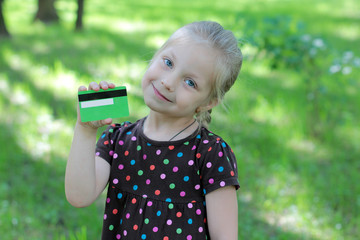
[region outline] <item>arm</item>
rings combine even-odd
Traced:
[[[75,127],[73,141],[67,163],[65,177],[65,191],[66,197],[69,203],[76,207],[84,207],[89,205],[94,202],[104,189],[108,181],[110,173],[110,166],[104,159],[95,156],[96,138],[97,128],[104,125],[112,123],[110,119],[92,122],[82,123],[80,119],[79,108],[78,109],[78,118]],[[112,84],[108,84],[103,82],[99,85],[95,83],[90,84],[89,89],[98,90],[101,88],[104,89],[116,87]],[[87,89],[84,87],[80,87],[79,92]]]
[[[207,220],[211,239],[218,240],[238,240],[238,208],[236,192],[235,188],[232,185],[227,187],[221,188],[209,193],[205,196],[206,198]]]

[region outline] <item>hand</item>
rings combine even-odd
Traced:
[[[81,122],[79,106],[79,104],[77,104],[77,123],[85,127],[96,129],[105,125],[109,125],[112,123],[112,119],[110,118],[102,120],[85,122]],[[110,88],[115,88],[115,84],[106,82],[105,81],[101,81],[98,85],[96,82],[91,82],[88,89],[84,86],[80,86],[78,89],[78,91],[82,91],[91,90],[98,91],[101,89],[106,90]]]

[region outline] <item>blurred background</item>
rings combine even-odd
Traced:
[[[200,20],[217,21],[235,33],[244,55],[243,67],[238,80],[225,99],[225,107],[217,107],[213,112],[213,121],[210,128],[223,137],[232,147],[237,156],[241,188],[238,192],[239,206],[239,239],[357,239],[360,235],[360,129],[359,125],[360,49],[360,3],[356,0],[306,0],[300,1],[262,0],[184,0],[180,1],[160,0],[114,1],[76,0],[0,0],[0,231],[0,239],[100,239],[105,194],[87,209],[76,209],[67,203],[64,193],[64,173],[76,117],[77,88],[90,82],[104,80],[128,87],[131,117],[116,121],[133,121],[146,115],[147,109],[142,100],[141,79],[149,61],[156,50],[175,30],[189,22]]]

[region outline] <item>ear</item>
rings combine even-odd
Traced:
[[[207,111],[218,105],[219,103],[218,99],[212,99],[214,100],[210,100],[207,104],[202,105],[204,106],[200,106],[196,109],[196,113],[203,112]]]

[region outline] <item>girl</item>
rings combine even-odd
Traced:
[[[112,124],[104,132],[95,146],[97,127],[111,124],[112,119],[82,123],[78,112],[73,141],[66,168],[65,185],[67,199],[74,207],[84,207],[93,203],[109,182],[103,224],[102,239],[154,239],[159,240],[188,239],[217,239],[236,240],[238,227],[236,190],[239,186],[237,175],[236,160],[233,152],[223,139],[208,130],[211,109],[219,103],[237,78],[242,62],[242,56],[234,35],[215,22],[195,22],[181,28],[175,32],[154,56],[142,80],[142,86],[145,103],[150,109],[148,116],[133,123]],[[114,88],[114,84],[103,82],[99,84],[92,82],[88,88],[94,90]],[[82,86],[79,91],[88,90]]]

